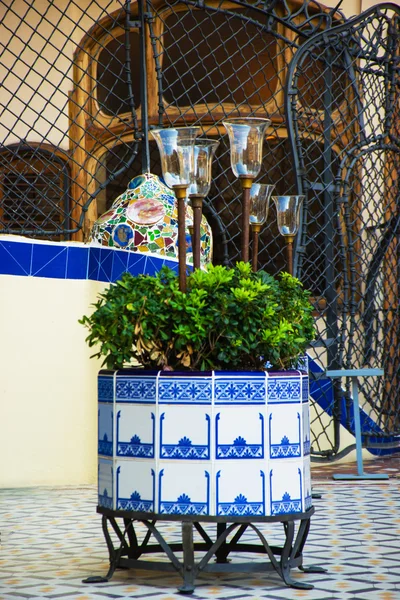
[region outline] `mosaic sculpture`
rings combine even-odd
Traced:
[[[154,253],[162,256],[174,258],[178,256],[178,240],[177,203],[174,193],[155,175],[148,173],[136,177],[131,180],[126,191],[114,201],[110,210],[100,216],[94,225],[91,234],[91,241],[96,241],[104,246],[144,253]],[[201,223],[201,264],[206,264],[212,260],[212,231],[203,215]],[[192,264],[193,260],[191,238],[189,230],[193,223],[193,214],[191,206],[186,206],[186,238],[187,262]]]

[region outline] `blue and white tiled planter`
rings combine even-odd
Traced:
[[[118,371],[101,371],[98,380],[99,412],[99,505],[106,508],[162,514],[222,516],[269,516],[303,512],[311,507],[309,402],[308,393],[308,377],[306,371],[177,373],[125,369]]]

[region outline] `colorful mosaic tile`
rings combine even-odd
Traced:
[[[136,177],[130,181],[127,190],[114,201],[110,210],[100,216],[94,225],[91,234],[91,240],[96,241],[105,246],[145,253],[154,253],[168,257],[178,257],[178,249],[177,202],[173,191],[169,188],[155,175],[148,173]],[[204,265],[212,260],[212,231],[203,215],[201,226],[201,261]],[[191,237],[188,229],[193,223],[193,215],[192,208],[187,204],[186,211],[186,223],[187,227],[186,238],[187,262],[193,263]]]

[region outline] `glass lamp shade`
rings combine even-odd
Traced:
[[[298,230],[300,221],[300,212],[304,196],[296,195],[289,195],[285,196],[274,196],[272,197],[276,207],[277,215],[277,223],[280,234],[284,236],[295,236]]]
[[[203,138],[199,138],[195,140],[194,151],[194,166],[191,177],[188,193],[204,197],[208,195],[211,185],[211,176],[212,162],[219,142],[215,140]]]
[[[254,178],[258,175],[261,168],[262,158],[262,149],[264,137],[266,129],[271,123],[270,119],[252,118],[235,118],[222,122],[228,133],[230,142],[231,164],[233,172],[236,177],[247,177]]]
[[[194,168],[194,154],[193,150],[196,137],[200,131],[200,127],[182,127],[176,128],[157,129],[151,130],[152,135],[157,143],[160,154],[162,171],[165,182],[167,186],[172,187],[175,185],[188,185]]]
[[[268,217],[269,203],[272,192],[275,186],[268,184],[253,183],[250,190],[250,219],[249,217],[250,224],[256,225],[257,224],[261,225],[264,224]]]

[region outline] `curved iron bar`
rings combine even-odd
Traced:
[[[178,559],[173,552],[170,547],[159,532],[155,526],[155,523],[151,523],[150,521],[144,520],[140,521],[145,525],[155,538],[158,542],[161,547],[176,570],[183,576],[183,565]]]
[[[350,365],[356,327],[355,314],[357,306],[357,287],[356,258],[349,206],[347,202],[348,189],[340,195],[338,191],[343,183],[344,164],[348,168],[349,157],[356,152],[358,160],[362,152],[372,152],[374,144],[399,153],[398,138],[393,132],[393,120],[395,115],[396,83],[395,51],[398,35],[392,13],[399,19],[400,9],[396,4],[384,3],[368,10],[344,24],[319,34],[304,43],[294,56],[289,66],[285,92],[285,111],[291,150],[295,166],[297,193],[309,193],[305,158],[308,151],[304,148],[296,103],[299,79],[302,72],[302,63],[315,52],[314,57],[324,62],[318,51],[330,47],[345,49],[343,71],[348,74],[354,94],[352,102],[353,122],[357,122],[359,127],[350,145],[342,149],[344,157],[335,177],[335,190],[336,206],[344,205],[344,217],[347,239],[345,243],[340,224],[340,216],[337,210],[336,232],[338,236],[339,254],[343,266],[341,270],[343,302],[337,315],[338,320],[342,314],[340,334],[337,339],[339,359],[342,363],[346,332],[347,351],[345,362]],[[366,308],[361,318],[367,333],[364,337],[364,358],[369,359],[372,349],[372,334],[377,335],[377,327],[372,318],[372,298],[375,292],[380,264],[391,241],[398,231],[398,218],[392,217],[385,226],[385,230],[373,254],[365,282],[366,287],[365,304]],[[356,68],[367,76],[384,77],[386,93],[385,104],[381,106],[385,116],[383,132],[370,134],[367,130],[364,119],[366,109],[360,85],[365,84],[353,67],[354,60],[366,59],[367,64]],[[303,259],[308,237],[308,202],[304,204],[301,234],[298,240],[298,270],[303,268]],[[339,457],[338,437],[335,433],[335,444],[329,454]],[[363,33],[371,23],[375,26],[370,40]],[[369,59],[380,65],[381,73],[368,66]],[[350,307],[350,332],[347,332],[346,319]],[[334,416],[335,431],[339,432],[338,414]],[[340,390],[335,402],[340,407],[342,394]],[[314,448],[311,459],[318,460],[318,452]],[[387,40],[382,34],[387,32]],[[389,137],[393,145],[387,143]],[[350,263],[350,272],[346,270]],[[352,176],[348,170],[347,177]]]
[[[102,515],[102,528],[103,532],[106,542],[109,553],[109,557],[110,567],[114,564],[115,555],[115,551],[114,547],[110,533],[108,529],[108,517],[104,515]],[[107,576],[111,577],[115,569],[115,565],[112,573]]]
[[[151,0],[146,0],[147,13],[148,17],[147,20],[149,31],[150,42],[153,53],[153,58],[155,66],[157,86],[158,108],[158,126],[162,128],[163,122],[163,115],[165,111],[163,96],[163,74],[160,59],[162,53],[157,53],[157,43],[158,37],[154,34],[152,7]]]
[[[146,116],[147,102],[145,59],[142,55],[142,72],[143,76],[142,85],[142,130],[140,134],[134,100],[130,52],[130,22],[131,0],[127,0],[124,6],[125,16],[125,72],[128,95],[127,101],[129,105],[132,119],[135,142],[132,149],[130,158],[121,166],[107,177],[105,181],[97,185],[95,190],[81,207],[81,212],[76,227],[65,227],[56,231],[40,231],[44,235],[56,235],[60,234],[68,236],[81,230],[83,226],[90,205],[107,186],[127,171],[133,164],[138,154],[140,139],[144,148],[143,157],[143,170],[148,171],[150,167],[148,146],[149,136],[147,129],[148,123]],[[271,23],[268,19],[273,17],[274,21],[283,24],[299,35],[308,37],[321,27],[331,27],[335,20],[342,20],[343,16],[335,8],[328,12],[322,9],[318,13],[319,4],[313,0],[308,0],[296,11],[292,11],[287,5],[285,0],[286,15],[282,18],[280,12],[275,9],[277,4],[274,0],[268,3],[262,2],[254,5],[238,0],[234,0],[237,5],[245,8],[249,8],[259,13],[260,17],[267,17],[266,25],[259,21],[224,9],[225,13],[257,26],[263,30],[270,30]],[[159,121],[162,125],[162,116],[165,110],[162,98],[162,70],[156,46],[149,0],[139,0],[139,15],[141,23],[141,42],[144,38],[143,32],[146,23],[148,25],[155,64],[158,89]],[[201,1],[183,0],[188,5],[199,7],[212,11],[221,12],[220,7],[208,6]],[[227,241],[223,240],[224,256],[224,265],[228,260]],[[34,235],[38,230],[23,230],[26,235]],[[294,21],[304,15],[304,19],[300,25]],[[285,37],[275,32],[276,37],[289,42]],[[217,218],[218,228],[222,226]],[[311,15],[310,8],[316,10]],[[144,49],[142,42],[142,54]]]
[[[376,287],[379,270],[382,261],[393,238],[399,234],[400,224],[400,214],[391,217],[384,225],[382,234],[375,250],[372,255],[366,279],[366,285],[364,309],[361,314],[361,319],[365,330],[363,355],[365,362],[368,363],[372,356],[372,348],[373,338],[377,336],[377,332],[374,328],[373,307],[373,299],[376,294]],[[362,158],[377,151],[382,152],[389,150],[395,154],[400,155],[400,148],[397,144],[391,143],[385,143],[381,136],[377,143],[374,143],[372,135],[368,146],[360,150],[359,147],[344,158],[340,167],[340,173],[347,172],[343,180],[343,195],[347,198],[349,194],[350,180],[354,169],[358,161]],[[348,221],[347,225],[349,240],[349,248],[353,248],[351,225]],[[353,323],[353,333],[357,323]],[[350,364],[349,356],[347,356],[348,364]],[[356,294],[356,288],[352,292]],[[350,162],[347,161],[351,158]]]
[[[302,555],[303,550],[309,533],[311,523],[309,518],[306,520],[301,520],[300,523],[298,533],[295,542],[293,546],[292,554],[293,558],[297,558]]]
[[[135,144],[133,146],[131,156],[127,162],[113,173],[111,173],[107,179],[99,185],[89,198],[81,207],[81,213],[79,218],[76,222],[76,227],[66,227],[61,229],[47,230],[36,229],[32,230],[27,229],[9,230],[9,233],[22,233],[26,235],[33,235],[50,236],[59,235],[68,236],[82,230],[83,224],[88,210],[91,204],[101,192],[111,183],[126,172],[132,165],[138,153],[138,140],[143,139],[139,132],[138,123],[134,100],[132,84],[129,31],[130,33],[130,0],[126,0],[125,9],[125,65],[126,81],[128,89],[128,100],[133,124]],[[39,207],[35,205],[35,210],[43,215],[43,211]],[[69,193],[69,185],[68,191],[64,185],[64,195]],[[40,148],[40,152],[44,154],[49,151]],[[71,217],[66,210],[65,219]],[[54,160],[59,157],[53,154]],[[22,179],[24,179],[23,175],[21,174]]]
[[[107,179],[99,185],[95,191],[91,194],[89,199],[85,202],[81,208],[81,215],[78,222],[78,228],[68,233],[73,233],[82,229],[86,214],[91,204],[104,189],[111,183],[126,172],[133,164],[137,156],[139,148],[139,138],[144,142],[143,137],[139,132],[137,113],[135,108],[135,104],[132,83],[132,76],[130,50],[130,40],[129,36],[131,28],[130,22],[131,6],[131,0],[126,0],[124,9],[125,13],[124,33],[125,37],[125,65],[126,81],[128,89],[128,99],[133,125],[133,130],[135,142],[131,151],[132,153],[128,161],[113,173],[111,173]],[[142,94],[146,94],[146,90],[142,88]]]
[[[264,548],[273,567],[277,573],[277,574],[281,576],[280,567],[280,566],[268,543],[266,539],[262,533],[254,524],[250,523],[249,526],[258,536]]]
[[[293,160],[295,164],[296,187],[298,195],[304,193],[304,177],[306,172],[304,165],[304,158],[301,141],[301,136],[298,135],[298,118],[295,103],[295,97],[298,93],[298,89],[295,84],[300,76],[296,75],[296,70],[301,69],[301,61],[304,61],[313,47],[325,47],[328,42],[334,37],[338,38],[342,34],[357,39],[355,25],[367,23],[368,19],[375,17],[379,14],[383,15],[389,24],[390,21],[383,12],[387,10],[392,10],[400,16],[400,6],[386,2],[375,6],[371,7],[359,15],[349,20],[345,23],[315,34],[312,38],[308,39],[295,54],[289,64],[285,86],[285,100],[284,104],[288,135]],[[357,104],[362,115],[363,113],[356,78],[353,76],[354,89],[357,99]],[[349,54],[351,49],[347,48]],[[363,55],[359,58],[366,58]],[[360,128],[364,131],[364,126]]]
[[[277,10],[276,10],[278,2],[273,0],[266,6],[265,1],[261,0],[254,6],[263,5],[265,12],[269,12],[277,21],[284,25],[291,27],[294,31],[298,32],[299,24],[293,27],[293,24],[298,17],[304,16],[304,21],[300,24],[301,28],[306,26],[310,26],[307,35],[312,35],[321,28],[331,28],[335,20],[335,15],[337,15],[336,19],[343,21],[345,18],[343,14],[339,9],[343,0],[339,1],[337,6],[328,11],[322,7],[320,3],[314,0],[307,0],[302,3],[297,11],[292,9],[286,0],[281,1]],[[320,8],[320,13],[310,14],[310,7],[316,9]],[[286,12],[286,16],[282,18],[282,7]]]
[[[373,338],[377,333],[373,325],[374,320],[373,313],[373,300],[376,294],[376,290],[377,280],[381,264],[385,257],[388,249],[394,237],[399,236],[400,232],[400,213],[392,216],[386,223],[386,224],[371,261],[366,280],[367,286],[365,296],[365,310],[360,314],[366,334],[364,340],[364,349],[363,351],[366,363],[370,360],[372,356],[373,350],[372,346],[373,342]]]
[[[211,201],[210,202],[208,198],[204,198],[203,210],[206,216],[207,211],[211,211],[210,212],[213,218],[217,224],[219,233],[221,236],[222,240],[221,244],[223,248],[223,259],[222,261],[223,265],[228,266],[230,261],[229,260],[228,245],[228,241],[226,233],[226,230],[220,215],[215,209]]]
[[[129,558],[133,558],[134,559],[139,557],[140,555],[136,533],[133,525],[133,521],[128,519],[124,518],[124,524],[127,528],[127,532],[129,543],[128,554]]]
[[[277,573],[289,587],[300,589],[313,589],[313,585],[294,580],[290,575],[291,563],[291,559],[295,558],[293,554],[293,543],[295,527],[293,521],[287,521],[283,523],[285,532],[285,542],[281,554],[279,563],[276,559],[267,541],[261,531],[253,524],[249,525],[257,534],[264,547],[272,565]]]
[[[131,568],[135,567],[167,571],[176,570],[183,579],[183,585],[179,588],[182,593],[190,593],[194,590],[196,578],[201,571],[212,572],[251,572],[255,569],[249,564],[241,562],[233,564],[208,565],[213,556],[218,557],[218,552],[222,547],[226,556],[231,552],[266,553],[271,564],[260,563],[260,571],[273,570],[277,572],[284,582],[292,587],[303,589],[310,589],[308,585],[293,580],[290,575],[290,567],[302,567],[302,552],[308,535],[310,518],[315,513],[312,506],[307,512],[265,517],[235,517],[239,520],[228,525],[227,517],[203,517],[203,522],[217,523],[217,536],[214,543],[204,531],[198,520],[199,515],[190,515],[185,518],[183,515],[152,515],[152,520],[143,517],[145,513],[136,513],[132,511],[117,511],[98,507],[96,511],[102,515],[102,526],[109,553],[110,565],[106,577],[88,577],[83,583],[99,583],[109,581],[117,567]],[[249,520],[255,518],[257,523],[282,523],[285,531],[285,541],[283,547],[270,546],[265,537],[256,525]],[[182,526],[182,543],[168,543],[156,526],[158,517],[162,520],[180,522]],[[133,525],[135,521],[142,523],[148,530],[140,548],[137,542],[136,534],[133,535],[133,547],[128,545],[132,538]],[[148,554],[164,552],[169,562],[161,562],[136,560],[140,550]],[[245,531],[249,527],[254,530],[261,541],[261,545],[242,543],[238,543]],[[206,543],[193,542],[193,526],[200,532]],[[109,525],[114,529],[120,543],[117,550],[109,533]],[[159,544],[144,548],[151,534]],[[194,551],[205,551],[199,562],[195,562]],[[295,521],[301,521],[294,544]],[[124,529],[119,528],[116,518],[124,519]],[[238,530],[227,545],[226,540],[236,528]],[[183,551],[183,563],[174,553]]]
[[[293,548],[293,544],[295,529],[294,522],[284,522],[285,536],[285,543],[282,552],[280,562],[281,575],[286,584],[292,587],[300,589],[313,589],[313,585],[293,580],[290,574],[290,560]]]
[[[228,556],[230,552],[234,549],[236,545],[240,540],[247,529],[249,524],[242,524],[229,543],[222,550],[217,558],[217,562],[226,562]]]
[[[306,151],[303,145],[298,119],[297,99],[298,93],[298,82],[302,72],[302,65],[311,53],[310,48],[316,46],[313,38],[301,47],[294,56],[289,66],[288,75],[285,87],[285,113],[291,152],[295,169],[297,194],[306,194],[306,199],[304,203],[300,221],[299,234],[296,239],[295,260],[296,275],[301,277],[301,273],[307,244],[310,221],[309,216],[309,199],[310,185],[306,177],[307,172],[305,158]],[[324,111],[323,134],[321,134],[324,144],[323,154],[326,161],[325,152],[329,153],[329,158],[332,151],[329,141],[331,122],[331,116],[330,112],[332,100],[329,87],[330,82],[325,86],[324,99]],[[335,414],[333,419],[334,427],[334,439],[331,450],[323,451],[313,450],[313,455],[333,456],[338,452],[340,445],[340,403],[337,402],[338,390],[334,387]],[[324,49],[329,48],[328,41],[329,32],[325,32],[324,36],[315,36],[321,41],[321,45]],[[329,67],[328,72],[330,79],[332,66],[328,56]],[[328,189],[329,181],[325,183],[325,177],[323,181],[324,189]],[[334,203],[334,194],[331,194],[331,203]],[[333,354],[331,349],[327,346],[327,352]],[[333,205],[330,211],[334,219]],[[325,211],[325,222],[329,218]],[[333,281],[329,281],[329,286],[333,287]],[[332,244],[330,237],[328,243]],[[307,52],[303,49],[307,48]],[[333,340],[337,343],[337,339]]]
[[[87,584],[105,583],[110,581],[115,571],[119,564],[124,547],[129,553],[129,546],[126,542],[125,537],[129,527],[133,524],[129,519],[123,533],[121,531],[113,516],[102,515],[102,527],[107,546],[109,553],[109,563],[110,561],[109,569],[106,576],[92,576],[82,580],[82,583]],[[108,528],[108,522],[110,522],[121,543],[118,549],[115,550]]]
[[[49,164],[56,162],[60,165],[63,176],[63,202],[64,206],[68,206],[70,202],[70,190],[69,186],[70,172],[66,156],[65,160],[50,150],[36,146],[32,146],[25,142],[20,142],[0,148],[0,156],[9,153],[13,154],[13,158],[20,160],[24,154],[31,154],[30,158],[42,155],[50,159]],[[74,233],[65,227],[54,230],[40,232],[44,235],[53,236]],[[29,201],[29,197],[24,199],[40,214],[45,218],[47,217],[46,213],[38,206],[33,202]],[[21,234],[21,229],[16,229],[4,227],[1,232],[12,234]],[[18,174],[19,178],[30,187],[31,184],[22,172]],[[24,230],[24,235],[34,235],[38,233],[37,229],[29,230]],[[67,221],[69,217],[67,209],[65,211],[65,216],[64,220]],[[24,159],[24,163],[29,167],[30,163]]]
[[[200,524],[201,523],[195,522],[194,521],[194,526],[204,541],[211,547],[212,543],[213,543],[211,539]]]
[[[211,559],[213,555],[215,555],[217,551],[220,547],[226,540],[230,533],[240,526],[240,523],[233,523],[226,528],[223,532],[216,540],[208,551],[200,561],[197,565],[196,570],[200,571],[205,568],[205,567]]]

